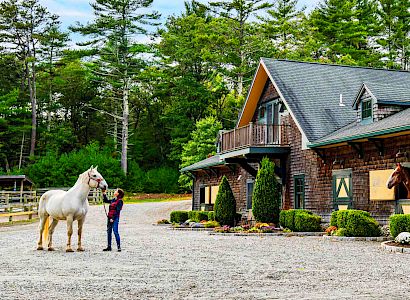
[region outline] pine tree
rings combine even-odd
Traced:
[[[9,48],[9,45],[13,45],[14,53],[24,62],[25,78],[29,91],[32,114],[32,118],[30,156],[33,156],[35,151],[37,131],[37,106],[36,77],[37,73],[36,68],[38,63],[37,60],[41,37],[44,33],[49,16],[47,9],[40,4],[38,0],[20,0],[16,2],[15,0],[8,0],[0,3],[0,42],[3,47]]]
[[[215,216],[215,220],[219,222],[220,224],[225,225],[233,226],[235,222],[236,210],[236,202],[232,191],[226,176],[223,176],[221,181],[216,199],[214,206]]]
[[[261,163],[261,167],[258,171],[255,183],[252,200],[252,212],[257,222],[265,222],[269,223],[271,222],[277,224],[279,220],[280,206],[280,201],[281,195],[278,183],[274,175],[274,163],[269,160],[268,158],[264,158]]]
[[[300,44],[301,26],[303,15],[303,10],[298,10],[297,8],[298,0],[279,0],[274,3],[273,8],[267,10],[268,17],[259,17],[259,19],[263,21],[262,27],[267,38],[272,41],[279,53],[277,55],[278,58],[286,58],[295,51],[296,46]]]
[[[311,13],[310,22],[314,29],[315,38],[321,42],[324,58],[337,63],[344,63],[360,65],[371,65],[375,63],[374,49],[371,44],[371,40],[375,38],[374,34],[376,18],[375,19],[374,1],[356,0],[325,0],[318,8]]]
[[[148,31],[145,26],[149,25],[154,26],[159,25],[155,22],[160,16],[156,13],[148,13],[147,10],[151,5],[153,0],[97,0],[91,5],[94,10],[96,17],[95,21],[86,25],[78,24],[70,28],[75,32],[79,32],[85,35],[90,36],[94,39],[80,45],[91,45],[93,51],[98,57],[97,63],[98,67],[95,71],[96,75],[101,77],[104,82],[102,89],[103,97],[112,99],[117,102],[121,103],[120,108],[122,115],[118,117],[117,109],[117,105],[114,109],[114,114],[110,113],[116,120],[120,120],[122,128],[121,139],[121,167],[124,173],[127,173],[128,142],[129,136],[130,101],[130,94],[133,88],[136,84],[135,80],[146,62],[140,55],[150,51],[149,47],[136,41],[137,35],[147,35]],[[114,135],[114,139],[116,139],[117,133],[115,130]]]
[[[379,45],[381,46],[384,53],[386,53],[385,59],[387,60],[387,67],[392,68],[400,68],[405,70],[409,70],[410,42],[410,0],[379,0],[380,6],[378,12],[380,20],[381,34],[378,40]]]
[[[253,24],[249,23],[250,17],[260,11],[262,11],[272,6],[265,0],[225,0],[210,2],[209,9],[218,16],[226,19],[228,28],[226,33],[230,33],[228,46],[225,50],[225,54],[228,59],[225,63],[233,66],[231,73],[231,79],[235,84],[238,95],[243,95],[244,91],[244,79],[248,76],[251,68],[253,74],[254,66],[250,62],[255,59],[255,53],[257,53],[260,47],[260,41],[257,37],[258,33],[258,27]]]

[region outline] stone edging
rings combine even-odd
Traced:
[[[167,229],[171,230],[182,231],[213,231],[213,228],[196,228],[179,227],[173,228],[175,227],[170,227]]]
[[[322,236],[324,232],[288,232],[268,233],[254,233],[236,232],[232,233],[216,232],[209,232],[209,235],[233,236],[282,236],[289,237],[296,236],[300,237],[309,236]]]
[[[158,224],[154,223],[151,225],[161,227],[169,227],[173,225],[171,224]]]
[[[394,246],[388,245],[386,244],[390,242],[395,242],[392,240],[387,240],[389,241],[382,242],[381,245],[382,249],[388,251],[388,252],[401,253],[410,253],[410,248],[402,247],[398,246]]]
[[[370,241],[381,242],[386,241],[390,238],[386,237],[351,237],[337,236],[333,236],[323,235],[323,239],[333,241]]]

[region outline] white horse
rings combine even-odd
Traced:
[[[53,252],[52,241],[52,236],[55,228],[59,220],[67,220],[67,232],[68,238],[66,252],[73,252],[71,245],[71,238],[73,231],[73,222],[78,221],[78,247],[77,251],[85,251],[81,244],[82,227],[84,223],[86,215],[88,211],[88,195],[91,188],[96,188],[107,189],[108,185],[104,179],[97,170],[97,167],[90,166],[92,167],[80,175],[75,185],[67,191],[59,190],[52,190],[48,191],[41,196],[39,204],[38,212],[40,219],[39,230],[40,228],[40,235],[37,250],[43,250],[43,242],[42,237],[46,221],[49,216],[53,219],[49,226],[48,245],[48,250]]]

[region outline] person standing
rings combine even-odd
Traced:
[[[121,252],[120,239],[118,228],[121,209],[122,211],[123,203],[124,191],[118,188],[114,193],[114,197],[111,201],[107,198],[106,191],[103,191],[103,199],[104,203],[109,203],[109,210],[107,216],[107,237],[108,241],[107,248],[103,249],[103,251],[111,251],[112,249],[111,244],[112,246],[112,233],[113,231],[115,236],[118,252]]]

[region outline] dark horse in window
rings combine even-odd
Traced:
[[[393,186],[399,185],[397,184],[403,183],[403,184],[407,190],[407,199],[410,199],[410,173],[408,169],[404,167],[399,163],[398,163],[396,168],[393,172],[389,178],[387,182],[387,186],[390,190]]]

